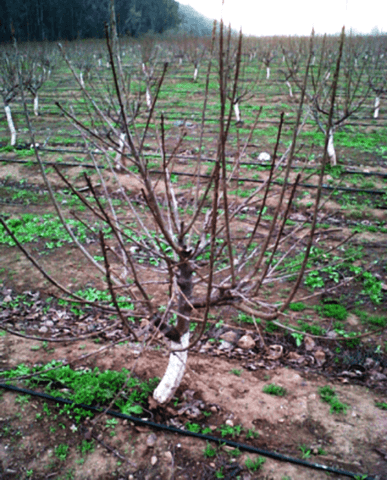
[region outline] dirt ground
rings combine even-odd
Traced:
[[[177,400],[164,407],[156,406],[150,397],[143,418],[162,424],[183,427],[189,422],[208,428],[218,438],[220,425],[242,426],[241,433],[227,439],[315,464],[326,465],[377,480],[387,480],[387,410],[376,406],[387,402],[387,332],[371,335],[355,348],[344,347],[334,339],[322,340],[305,335],[300,346],[290,334],[265,332],[262,338],[252,325],[245,329],[232,320],[237,312],[222,308],[215,312],[216,320],[225,320],[222,328],[211,327],[197,347],[188,356],[188,368],[176,396]],[[344,479],[349,477],[245,452],[214,444],[215,454],[209,457],[204,454],[209,445],[203,440],[134,424],[121,418],[113,429],[106,416],[99,417],[94,424],[91,418],[77,424],[59,411],[55,403],[0,389],[0,480],[114,480],[181,480],[185,479],[302,480]],[[53,302],[47,312],[42,311],[47,298],[56,292],[16,247],[0,246],[0,322],[5,327],[25,335],[45,337],[88,335],[98,325],[102,330],[113,322],[94,310],[81,320]],[[121,327],[117,327],[99,336],[99,344],[89,338],[78,342],[45,343],[8,333],[0,337],[0,372],[24,364],[29,366],[42,365],[55,360],[70,362],[72,368],[128,369],[143,380],[163,375],[169,359],[164,340],[142,351],[140,344],[117,342],[124,337]],[[29,246],[45,268],[53,272],[62,284],[73,291],[85,286],[106,289],[106,285],[72,244],[44,252],[44,241]],[[47,201],[24,203],[6,196],[5,187],[24,188],[43,194],[44,187],[37,167],[8,164],[0,164],[1,212],[15,217],[24,213],[42,214],[54,211]],[[348,233],[357,213],[339,214],[340,206],[333,197],[325,206],[326,220],[333,231],[326,244],[338,245]],[[385,234],[364,231],[356,237],[359,243],[368,243],[363,255],[370,261],[385,257]],[[321,400],[318,389],[328,385],[334,389],[340,401],[349,406],[346,413],[331,413],[329,405]],[[304,222],[310,214],[307,206],[313,195],[308,193],[299,202],[298,210],[291,213],[290,220]],[[367,207],[360,213],[373,221],[385,221],[385,210]],[[24,291],[30,301],[28,305],[12,310],[6,305]],[[286,389],[286,396],[274,396],[263,392],[263,387],[273,383]],[[62,170],[72,178],[77,178],[77,187],[84,186],[80,167]],[[350,313],[347,322],[354,331],[362,331],[363,326],[356,314]],[[123,180],[124,187],[133,198],[138,194],[139,185],[131,180]],[[246,459],[265,458],[265,462],[255,471],[246,467]],[[386,266],[379,265],[374,269],[386,285]],[[67,453],[59,458],[55,452],[59,445],[68,445]],[[167,295],[154,291],[154,301],[161,305]],[[53,185],[58,193],[64,185],[52,174]],[[252,228],[245,220],[235,224],[240,229]],[[91,241],[88,250],[93,254],[101,253]],[[81,451],[84,440],[94,446],[87,451]],[[178,160],[176,169],[187,170],[184,161]],[[374,188],[381,188],[386,185],[377,178]],[[245,334],[248,338],[249,347],[239,341]],[[330,321],[319,318],[321,326]],[[56,155],[51,153],[48,159],[55,161]],[[149,267],[148,276],[156,275]],[[318,315],[311,308],[310,317]],[[62,160],[72,161],[70,154]],[[7,158],[17,158],[12,152]],[[109,186],[118,190],[112,181]],[[46,122],[41,116],[37,121]],[[376,313],[385,314],[380,308]]]
[[[329,361],[331,350],[327,345],[317,344],[310,338],[298,349],[280,337],[266,336],[267,352],[260,346],[258,335],[252,335],[256,346],[249,350],[238,347],[235,340],[243,333],[239,330],[224,329],[229,335],[229,348],[223,349],[206,341],[197,352],[190,352],[187,372],[178,393],[179,404],[157,407],[150,400],[148,418],[159,423],[182,426],[189,421],[214,430],[222,424],[239,425],[257,432],[257,439],[246,439],[244,432],[233,440],[301,459],[304,452],[308,462],[334,466],[342,470],[370,475],[383,480],[387,475],[387,411],[378,408],[374,403],[386,401],[387,365],[367,357],[362,375],[356,375],[356,369]],[[258,457],[242,451],[240,456],[233,457],[229,447],[220,448],[217,457],[206,459],[203,454],[206,445],[204,441],[135,425],[125,420],[120,420],[112,437],[105,418],[100,418],[92,430],[90,421],[76,425],[62,413],[54,422],[53,415],[58,408],[50,405],[51,415],[36,419],[44,406],[44,401],[33,397],[29,399],[8,391],[2,391],[0,426],[1,479],[32,478],[36,479],[57,478],[92,479],[128,478],[145,479],[233,478],[250,479],[325,479],[328,473],[268,458],[258,472],[249,472],[245,466],[245,459]],[[144,379],[163,375],[168,360],[167,351],[154,348],[140,353],[141,346],[129,343],[114,346],[82,360],[78,357],[96,352],[112,343],[107,341],[97,344],[90,339],[75,343],[53,344],[35,351],[36,341],[8,335],[0,337],[1,370],[13,368],[22,363],[27,365],[44,364],[54,360],[69,361],[73,368],[98,366],[100,370],[128,368]],[[327,385],[333,387],[341,401],[349,406],[347,414],[331,414],[329,405],[321,401],[318,388]],[[263,393],[262,388],[270,382],[283,387],[288,391],[284,398]],[[80,453],[79,444],[92,436],[95,440],[95,451],[85,454]],[[69,452],[65,460],[59,460],[52,454],[58,444],[69,444]],[[34,318],[31,327],[36,330],[46,323]],[[10,289],[3,289],[3,299],[10,294]],[[202,414],[206,409],[213,413],[208,418]],[[330,474],[330,478],[346,478],[342,475]],[[116,331],[114,338],[120,338],[122,331]],[[57,317],[65,315],[60,309]],[[8,313],[3,308],[3,317]]]

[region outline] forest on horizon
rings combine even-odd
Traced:
[[[0,42],[9,42],[14,34],[18,41],[43,41],[70,40],[92,38],[101,38],[105,36],[104,27],[105,23],[109,23],[109,10],[110,0],[101,0],[97,3],[93,0],[68,0],[64,3],[60,0],[5,0],[0,18]],[[120,36],[125,35],[136,37],[148,33],[162,34],[167,31],[182,32],[198,35],[211,35],[212,21],[201,15],[191,7],[179,4],[176,0],[115,0],[115,6],[117,21],[117,31]]]

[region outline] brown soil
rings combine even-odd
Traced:
[[[375,403],[387,403],[387,380],[386,331],[367,337],[359,347],[350,349],[334,340],[312,339],[306,335],[298,348],[294,337],[280,333],[264,334],[265,350],[261,337],[252,325],[245,329],[235,321],[235,310],[224,308],[212,312],[217,321],[224,320],[222,329],[212,327],[194,352],[190,352],[187,371],[177,395],[178,401],[162,408],[149,401],[145,416],[155,422],[179,426],[194,422],[220,436],[216,429],[221,425],[241,425],[245,429],[234,440],[266,450],[360,474],[368,474],[379,480],[387,479],[387,410],[379,408]],[[0,480],[35,479],[109,480],[113,479],[170,480],[174,479],[317,480],[328,478],[326,472],[268,458],[261,468],[254,473],[246,468],[245,461],[259,456],[221,447],[213,458],[204,457],[205,441],[136,425],[120,419],[114,430],[107,425],[107,416],[99,418],[93,426],[91,418],[77,425],[51,403],[47,414],[44,400],[33,397],[27,398],[0,388]],[[48,313],[42,313],[43,300],[57,292],[16,248],[0,245],[0,321],[3,326],[23,334],[43,337],[88,335],[96,326],[107,328],[113,321],[99,312],[92,311],[82,320],[54,304]],[[0,371],[13,368],[22,363],[31,366],[58,360],[70,361],[73,368],[130,369],[143,380],[163,375],[169,357],[164,340],[158,338],[157,345],[140,351],[139,344],[111,345],[124,336],[121,327],[99,335],[99,345],[90,339],[74,342],[41,344],[34,340],[7,334],[0,337]],[[67,245],[48,251],[41,241],[28,246],[46,269],[51,271],[59,282],[73,291],[90,286],[105,290],[106,285],[77,249]],[[349,233],[348,222],[360,214],[355,210],[341,214],[338,198],[330,198],[319,221],[328,222],[333,233],[326,238],[323,230],[316,238],[316,243],[325,238],[327,246],[336,246]],[[6,163],[0,165],[1,187],[24,180],[24,187],[44,190],[39,168]],[[42,214],[55,211],[46,200],[28,204],[10,199],[1,189],[2,213],[16,217],[24,213]],[[385,234],[362,232],[356,240],[366,246],[363,256],[371,261],[385,258]],[[319,388],[328,385],[334,388],[340,401],[348,405],[347,414],[330,413],[330,406],[320,400]],[[311,217],[309,203],[314,197],[309,190],[290,212],[290,220],[301,222]],[[40,129],[37,138],[44,143],[46,126],[68,128],[65,119],[46,115],[34,120]],[[15,296],[27,290],[33,302],[25,308],[8,309],[6,298]],[[184,145],[178,153],[187,155],[187,162],[180,158],[176,163],[176,171],[193,171],[188,145]],[[128,195],[133,199],[139,199],[139,183],[120,175]],[[282,397],[266,394],[261,389],[270,382],[284,387],[288,393]],[[252,229],[253,219],[235,221],[234,237]],[[362,213],[372,220],[385,221],[385,211],[370,206]],[[79,186],[85,186],[80,167],[62,169]],[[249,350],[238,347],[235,342],[246,332],[255,340],[255,346]],[[207,152],[216,152],[216,136],[213,124],[205,133],[214,140],[205,139]],[[338,291],[350,304],[360,287],[347,287]],[[346,322],[355,331],[362,331],[363,326],[356,315],[351,314]],[[82,454],[79,449],[83,440],[94,440],[95,451]],[[61,461],[55,454],[55,447],[64,444],[69,446],[67,457]],[[171,151],[181,131],[174,127],[166,143]],[[224,333],[232,336],[230,349],[222,349],[218,339]],[[381,261],[374,270],[386,286],[386,267]],[[281,291],[288,287],[285,283],[273,287],[267,294],[281,299]],[[166,294],[164,290],[154,288],[154,303],[163,304]],[[309,318],[326,328],[331,320],[323,320],[311,309]],[[142,271],[142,279],[152,279],[157,273],[147,264]],[[56,191],[65,188],[56,175],[49,176]],[[108,187],[118,197],[118,186],[109,173]],[[273,213],[277,196],[268,199],[268,213]],[[185,186],[178,202],[191,202]],[[100,248],[91,241],[89,252],[100,255]],[[60,154],[48,153],[43,158],[54,162]],[[105,346],[111,346],[97,355],[81,358]],[[73,154],[61,154],[63,161],[75,161]],[[257,432],[257,438],[246,438],[249,428]],[[260,145],[259,151],[271,151],[272,145]],[[382,180],[375,180],[375,189],[384,187]],[[364,160],[359,153],[355,165],[362,165]],[[386,299],[377,313],[385,314]],[[259,179],[266,178],[268,171],[259,172]],[[247,153],[257,153],[256,146],[248,148]],[[297,322],[297,315],[293,312],[288,319]],[[197,124],[189,134],[198,134]],[[99,178],[89,171],[95,184]],[[67,99],[70,92],[66,89],[62,98]],[[347,478],[331,473],[330,478]],[[245,188],[257,187],[246,181]],[[16,158],[13,152],[2,157]],[[262,235],[268,225],[263,222],[262,231]],[[154,139],[154,152],[159,148]],[[313,305],[317,300],[311,299],[308,305]]]

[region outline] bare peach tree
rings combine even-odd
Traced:
[[[17,71],[17,59],[16,54],[11,50],[5,49],[1,52],[0,59],[0,91],[2,98],[8,126],[11,136],[10,143],[12,147],[16,144],[17,136],[17,132],[13,120],[10,103],[17,97],[19,90],[19,81]]]
[[[35,151],[46,184],[59,217],[74,242],[96,271],[103,274],[117,313],[126,331],[138,340],[135,326],[129,320],[134,314],[149,321],[149,330],[161,331],[170,343],[169,365],[153,395],[161,405],[171,400],[185,372],[188,351],[198,344],[207,326],[210,309],[227,305],[252,316],[257,330],[259,321],[272,321],[280,327],[287,328],[278,319],[296,295],[305,272],[315,233],[327,155],[328,135],[326,141],[311,224],[302,226],[303,234],[299,236],[300,227],[288,226],[287,221],[300,177],[293,178],[291,170],[298,135],[302,127],[303,106],[312,52],[313,36],[300,91],[300,101],[290,146],[281,154],[280,149],[284,114],[280,118],[270,172],[264,182],[248,191],[248,196],[242,199],[233,192],[232,186],[237,178],[233,163],[228,163],[226,150],[229,140],[233,109],[239,78],[239,68],[234,68],[232,80],[230,62],[239,61],[242,48],[242,33],[239,37],[236,58],[228,56],[223,26],[221,22],[217,41],[214,27],[210,53],[211,60],[218,43],[217,69],[219,101],[218,139],[213,165],[206,178],[198,174],[194,191],[189,197],[172,181],[176,168],[176,153],[183,140],[184,134],[168,152],[166,144],[166,117],[162,114],[156,118],[155,107],[168,67],[165,63],[157,85],[142,133],[137,130],[119,76],[111,45],[108,41],[113,86],[121,120],[117,125],[75,74],[80,89],[90,108],[90,116],[99,120],[98,125],[82,121],[58,103],[58,107],[82,133],[99,178],[99,189],[86,174],[86,182],[94,200],[93,204],[56,168],[58,174],[69,189],[82,201],[94,218],[104,225],[98,235],[103,261],[96,260],[79,240],[64,217],[64,213],[54,196],[37,149]],[[290,273],[280,268],[301,242],[305,244],[302,261],[287,297],[279,301],[264,295],[265,285],[287,281]],[[161,173],[152,173],[144,148],[151,122],[157,123]],[[39,270],[70,299],[85,301],[51,277],[19,243],[23,251]],[[109,184],[113,178],[128,207],[124,215],[115,208]],[[263,215],[269,196],[277,200],[269,225],[263,223]],[[238,231],[238,215],[249,211],[253,217],[248,230]],[[111,152],[125,156],[127,166],[118,174],[114,167]],[[132,309],[122,309],[117,301],[117,292],[131,300]],[[207,99],[210,74],[213,62],[208,65],[205,98]],[[281,176],[281,187],[273,186],[273,179]],[[0,221],[17,243],[12,231],[0,217]],[[339,61],[333,74],[337,84]],[[129,178],[132,194],[124,186]],[[253,136],[256,125],[254,121],[249,137]],[[331,107],[328,121],[332,121],[333,111]],[[101,133],[101,124],[105,126],[106,135]],[[94,152],[96,148],[101,154],[97,159]],[[335,88],[330,99],[334,105]],[[201,138],[205,124],[203,120]]]
[[[308,85],[307,94],[311,116],[315,121],[320,131],[329,138],[328,149],[328,154],[331,166],[335,166],[337,162],[337,156],[334,141],[334,133],[344,125],[350,117],[360,110],[369,96],[371,86],[370,75],[371,56],[364,52],[359,54],[359,45],[352,36],[345,41],[345,31],[343,27],[341,38],[334,51],[331,46],[327,45],[325,35],[320,50],[318,64],[311,67],[311,80]],[[297,56],[294,52],[286,57],[287,70],[285,75],[291,96],[292,94],[291,87],[289,82],[291,78],[300,89],[302,84],[302,77],[298,75],[299,67],[299,60],[295,60]],[[340,77],[335,83],[333,73],[336,67],[337,58],[340,59]],[[332,124],[327,126],[331,111],[332,94],[333,90],[335,101],[332,113]]]

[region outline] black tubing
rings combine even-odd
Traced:
[[[270,458],[300,465],[306,467],[342,475],[353,478],[360,475],[355,473],[320,464],[307,462],[296,458],[287,456],[271,451],[261,449],[241,443],[204,434],[197,433],[171,426],[160,424],[147,420],[142,419],[107,409],[106,414],[131,421],[138,424],[148,426],[154,428],[197,438],[208,441],[214,442],[220,445],[226,445],[255,454],[259,454]],[[38,397],[52,401],[75,406],[75,407],[99,413],[105,409],[82,404],[78,404],[70,400],[57,397],[27,389],[21,388],[11,385],[0,383],[0,387],[5,389]],[[372,477],[368,476],[363,480],[376,480]]]
[[[323,184],[321,189],[328,190],[334,190],[357,193],[364,193],[378,195],[385,195],[387,191],[383,190],[355,189],[357,188],[333,186]],[[43,165],[72,166],[79,166],[85,168],[96,168],[94,165],[88,164],[77,164],[61,162],[55,162],[43,161]],[[266,181],[263,180],[247,178],[233,178],[232,181],[256,183],[263,183]],[[12,163],[30,163],[37,164],[38,162],[23,160],[15,160],[1,159],[0,157],[0,162],[4,161]],[[182,176],[197,177],[197,174],[172,171],[171,174]],[[311,184],[299,183],[298,185],[301,187],[315,189],[319,187],[317,185]],[[155,174],[161,174],[164,172],[157,170],[150,170],[150,173]],[[201,174],[199,178],[211,178],[211,175]],[[272,181],[272,184],[282,185],[282,182]],[[108,168],[105,166],[96,166],[100,169]],[[293,184],[289,182],[288,187],[293,186]],[[350,173],[358,173],[356,172],[347,172]]]

